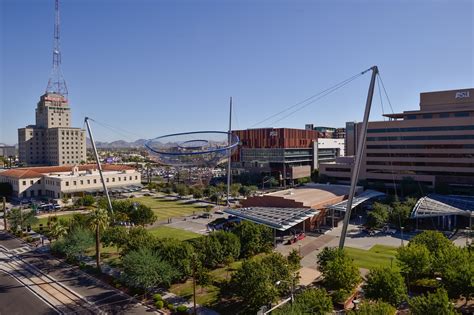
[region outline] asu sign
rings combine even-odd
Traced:
[[[460,92],[456,92],[455,97],[457,99],[469,98],[470,96],[470,92],[468,91],[458,91]]]

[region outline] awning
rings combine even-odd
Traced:
[[[413,218],[417,218],[434,217],[450,215],[473,216],[474,206],[474,197],[462,196],[454,196],[433,194],[429,194],[418,201],[412,211],[411,216]]]
[[[271,228],[284,231],[320,213],[320,211],[309,208],[287,208],[265,207],[245,207],[247,208],[227,209],[224,212],[246,220],[265,225]]]
[[[353,199],[351,210],[362,203],[370,199],[382,196],[386,195],[385,194],[377,191],[371,190],[367,190],[356,196]],[[346,200],[341,202],[327,207],[327,209],[342,211],[346,212],[348,200]]]

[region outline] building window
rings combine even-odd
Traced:
[[[431,114],[423,114],[422,118],[423,117],[425,119],[429,119],[433,118],[433,115]]]
[[[69,186],[69,182],[65,182],[65,186]]]
[[[446,118],[450,117],[450,114],[448,113],[440,113],[439,116],[441,118]]]
[[[76,186],[77,184],[77,182],[75,181],[73,181],[73,185]]]
[[[108,183],[109,182],[109,178],[106,178],[106,182]]]
[[[95,180],[94,178],[93,183],[96,184],[97,182],[96,178]]]
[[[406,118],[408,120],[412,120],[417,118],[417,116],[415,115],[407,115]]]
[[[33,180],[30,180],[30,185],[33,185],[34,184]]]
[[[135,180],[138,180],[138,176],[135,176]]]
[[[469,113],[467,112],[457,112],[459,113],[455,113],[454,116],[457,117],[468,117],[469,115]]]
[[[26,185],[26,181],[22,181],[22,185]]]
[[[83,185],[83,180],[80,180],[80,185]]]
[[[87,184],[90,184],[90,180],[87,180]]]
[[[112,182],[115,182],[115,178],[112,178]]]

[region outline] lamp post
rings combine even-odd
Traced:
[[[291,304],[295,303],[294,302],[294,279],[292,279],[291,284],[291,297],[290,295],[291,299]],[[289,281],[283,280],[279,280],[274,284],[279,285],[283,282],[289,283]]]
[[[403,248],[404,244],[404,240],[403,233],[404,227],[402,226],[400,227],[401,233],[401,245]]]
[[[466,227],[466,229],[468,232],[466,239],[466,247],[469,246],[470,231],[470,227]]]

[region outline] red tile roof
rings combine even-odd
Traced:
[[[64,166],[57,166],[37,167],[21,168],[13,169],[6,171],[0,173],[1,176],[4,176],[16,178],[36,178],[48,173],[68,172],[73,171],[74,165],[66,165]],[[101,166],[104,171],[112,171],[133,170],[134,168],[130,166],[124,165],[120,165],[106,164]],[[78,167],[79,171],[92,170],[97,169],[97,164],[87,164],[85,165],[79,165]]]

